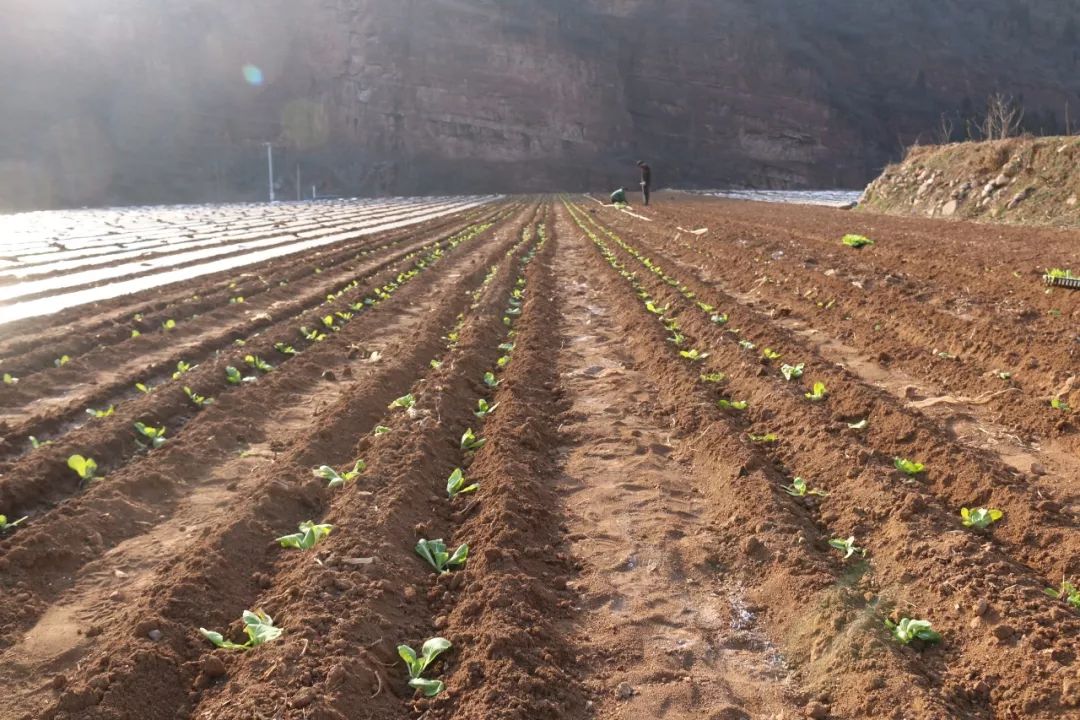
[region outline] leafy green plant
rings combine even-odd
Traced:
[[[442,361],[438,359],[433,359],[429,361],[430,368],[434,369],[438,369],[442,366]]]
[[[253,355],[246,355],[244,358],[244,362],[251,367],[259,372],[267,373],[273,370],[273,366],[260,358],[260,357]]]
[[[161,324],[162,329],[167,332],[175,329],[177,324],[174,319],[168,319]]]
[[[326,339],[326,334],[321,332],[317,329],[308,330],[305,326],[301,326],[300,332],[303,337],[309,341],[314,342],[320,342]]]
[[[778,436],[774,433],[770,433],[758,435],[759,434],[748,433],[748,436],[751,441],[761,443],[774,443],[778,442]]]
[[[781,365],[781,373],[787,382],[788,381],[799,378],[803,375],[805,365],[803,362],[793,366],[788,364]]]
[[[189,399],[197,408],[201,409],[214,402],[213,398],[208,398],[195,392],[189,387],[185,386],[183,389],[185,394]]]
[[[845,539],[837,538],[831,539],[827,542],[830,546],[839,550],[844,553],[844,559],[846,560],[856,553],[860,553],[864,558],[866,554],[866,549],[855,546],[855,539],[853,535]]]
[[[69,363],[71,359],[70,356],[65,354],[54,360],[54,366],[59,368]]]
[[[511,342],[506,342],[499,345],[498,348],[499,350],[504,352],[509,353],[513,351],[515,347],[515,343]]]
[[[848,428],[856,430],[862,430],[867,428],[869,424],[868,418],[864,418],[855,422],[847,424]]]
[[[784,486],[783,489],[790,495],[798,497],[815,496],[827,497],[828,493],[819,489],[811,489],[803,478],[799,477],[795,477],[790,485]]]
[[[763,358],[769,361],[778,359],[783,356],[770,348],[765,348],[762,352]]]
[[[470,427],[461,437],[460,446],[463,451],[474,451],[478,450],[486,443],[486,439],[477,437]]]
[[[1004,381],[1009,381],[1012,377],[1012,373],[1005,371],[998,371],[994,373],[998,378]]]
[[[733,410],[742,411],[747,409],[748,405],[748,401],[733,401],[726,399],[720,399],[718,402],[718,408],[726,410]]]
[[[679,352],[680,356],[693,362],[701,361],[708,357],[710,353],[706,352],[701,352],[696,349],[692,349],[690,350],[684,350]]]
[[[115,405],[110,405],[106,410],[100,410],[89,408],[85,411],[91,418],[104,418],[112,416],[115,412]]]
[[[333,315],[327,315],[321,318],[321,322],[326,329],[336,332],[340,330],[339,326],[335,324],[335,319]]]
[[[415,547],[416,553],[430,564],[438,573],[448,573],[451,568],[463,565],[467,562],[468,552],[468,544],[461,544],[451,555],[446,545],[441,539],[431,540],[420,539]]]
[[[474,414],[477,417],[483,419],[493,413],[500,403],[490,403],[485,399],[482,398],[478,400],[478,407]]]
[[[915,476],[925,471],[925,465],[922,463],[899,457],[894,457],[894,466],[899,470],[909,476]]]
[[[966,527],[974,527],[978,529],[983,530],[999,520],[1003,517],[1003,512],[997,509],[977,508],[962,508],[960,513],[962,520],[962,524]]]
[[[495,388],[500,384],[500,380],[490,371],[485,373],[483,377],[483,381],[486,386],[490,388]]]
[[[298,528],[299,532],[276,538],[281,547],[308,550],[313,548],[325,537],[329,535],[333,528],[331,524],[317,524],[311,521],[303,521]]]
[[[855,234],[847,234],[842,239],[842,243],[847,246],[857,249],[874,244],[874,241],[864,236]]]
[[[36,437],[31,435],[28,439],[31,445],[32,449],[37,449],[53,444],[53,442],[49,440],[43,441],[39,441]]]
[[[138,433],[149,442],[151,448],[156,449],[165,444],[166,438],[164,437],[166,430],[164,426],[158,428],[139,422],[135,422],[134,426]]]
[[[18,383],[19,379],[10,374],[5,372],[3,375],[3,383],[7,385],[13,385]]]
[[[472,493],[478,489],[478,483],[468,484],[462,471],[459,467],[452,472],[447,481],[447,492],[449,497],[453,498],[460,494]]]
[[[239,644],[226,640],[221,633],[199,628],[200,634],[217,647],[229,650],[247,650],[277,639],[283,634],[283,629],[274,626],[272,618],[261,610],[245,610],[242,615],[244,626],[244,631],[248,638],[247,642]]]
[[[942,641],[942,635],[932,629],[931,622],[924,620],[911,619],[904,617],[896,624],[886,618],[885,625],[891,632],[893,638],[903,645],[908,645],[916,639],[929,643],[936,643]]]
[[[5,515],[0,514],[0,533],[5,533],[27,520],[28,516],[24,516],[9,523]]]
[[[703,374],[699,377],[703,382],[714,383],[720,383],[726,381],[726,375],[721,372],[710,373]]]
[[[1067,402],[1067,401],[1057,397],[1056,397],[1051,400],[1051,407],[1057,410],[1067,413],[1071,412],[1071,408]]]
[[[389,433],[391,429],[387,426],[382,425],[378,425],[374,428],[373,433],[375,435],[379,435]]]
[[[387,407],[390,409],[399,408],[406,409],[410,409],[414,407],[416,403],[415,397],[410,393],[396,399]]]
[[[141,332],[137,329],[133,329],[131,330],[131,334],[130,336],[132,339],[141,337]]]
[[[155,389],[144,383],[139,382],[135,384],[135,388],[140,392],[145,395],[149,395]]]
[[[677,346],[681,346],[685,342],[686,338],[684,335],[678,332],[674,332],[667,340]]]
[[[193,367],[192,365],[184,361],[179,361],[176,367],[177,367],[176,371],[172,375],[172,379],[177,380],[184,374],[190,371]]]
[[[288,356],[294,356],[298,354],[298,352],[294,347],[283,342],[279,342],[274,345],[275,350],[276,350],[283,355]]]
[[[508,355],[504,355],[499,357],[497,361],[497,367],[500,369],[504,369],[510,362],[512,358]]]
[[[245,302],[244,297],[242,296],[235,296],[230,298],[229,303],[232,304],[241,304]]]
[[[1046,269],[1045,277],[1055,279],[1073,279],[1074,277],[1070,269],[1052,268]]]
[[[77,473],[84,484],[91,482],[95,479],[98,467],[96,461],[91,458],[85,458],[80,455],[76,454],[69,457],[67,463],[68,467]]]
[[[422,675],[430,664],[435,660],[438,655],[452,647],[449,641],[440,637],[430,639],[423,644],[419,657],[411,647],[403,644],[398,646],[398,654],[406,664],[410,677],[409,686],[418,689],[427,697],[433,697],[439,694],[444,688],[443,682],[439,680],[425,680]]]
[[[1072,583],[1067,581],[1063,578],[1060,589],[1048,588],[1044,590],[1045,594],[1053,598],[1063,600],[1075,609],[1080,610],[1080,588],[1078,588]]]
[[[366,469],[366,464],[362,459],[358,459],[355,463],[352,469],[340,474],[332,467],[325,465],[320,466],[313,471],[314,477],[320,477],[329,481],[328,488],[335,488],[343,486],[347,483],[353,481],[361,473]]]
[[[669,306],[658,307],[654,302],[650,300],[645,302],[646,309],[651,313],[658,315],[662,315],[668,311]]]
[[[257,382],[257,376],[244,377],[240,371],[235,366],[227,366],[225,370],[226,378],[227,382],[234,385],[238,385],[243,383]]]
[[[826,385],[822,382],[815,382],[813,386],[812,392],[805,393],[805,397],[812,402],[816,402],[823,401],[827,395]]]
[[[726,324],[729,320],[729,315],[725,313],[717,313],[719,314],[714,314],[710,317],[710,321],[716,324],[721,325]]]

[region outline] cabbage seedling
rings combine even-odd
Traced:
[[[298,354],[294,347],[283,342],[279,342],[274,345],[275,350],[276,350],[283,355],[290,356],[294,356]]]
[[[430,368],[434,369],[438,369],[442,366],[442,361],[438,359],[433,359],[429,361]]]
[[[164,331],[170,331],[176,328],[176,321],[173,319],[168,319],[160,325]]]
[[[484,373],[483,380],[484,384],[490,388],[494,388],[498,386],[501,381],[495,377],[494,373],[489,371]]]
[[[1068,403],[1064,400],[1056,397],[1051,400],[1051,407],[1066,413],[1072,412]]]
[[[847,424],[848,428],[856,430],[862,430],[867,428],[869,424],[868,419],[864,418],[856,422]]]
[[[894,623],[889,620],[885,620],[885,626],[890,630],[893,637],[901,644],[906,646],[916,639],[929,643],[936,643],[942,641],[942,635],[932,629],[930,621],[906,618],[902,618],[899,623]]]
[[[143,394],[149,394],[153,392],[153,388],[146,384],[140,382],[135,384],[135,388]]]
[[[461,437],[460,446],[463,451],[477,451],[486,443],[486,439],[477,437],[470,427]]]
[[[515,347],[515,343],[511,342],[507,342],[499,345],[498,348],[499,350],[504,352],[509,353],[513,351]]]
[[[257,378],[256,376],[244,377],[236,367],[232,366],[227,366],[225,370],[226,378],[227,382],[234,385],[238,385],[242,383],[256,382]]]
[[[198,394],[189,387],[185,386],[183,389],[185,394],[189,399],[197,408],[201,409],[214,402],[213,398],[208,398]]]
[[[221,633],[199,628],[200,634],[216,646],[228,650],[244,650],[252,648],[279,638],[283,632],[282,628],[275,627],[271,617],[261,610],[251,611],[245,610],[242,615],[245,633],[248,637],[248,641],[242,644],[234,643],[225,639]]]
[[[281,547],[308,550],[313,548],[325,537],[329,535],[333,528],[331,524],[316,524],[311,521],[306,521],[299,524],[299,532],[276,538]]]
[[[237,296],[230,298],[229,303],[232,304],[241,304],[245,302],[244,297],[242,296]]]
[[[373,433],[375,435],[379,435],[384,434],[390,432],[389,426],[379,425],[374,428]]]
[[[674,332],[668,339],[669,342],[671,342],[677,346],[681,346],[685,342],[686,338],[684,335],[678,332]]]
[[[706,313],[712,313],[715,307],[703,302],[699,301],[696,303],[699,309]]]
[[[748,401],[733,401],[725,399],[720,399],[717,404],[720,409],[742,411],[748,408]]]
[[[909,476],[915,476],[925,471],[925,465],[922,463],[909,460],[905,458],[895,457],[894,460],[894,466],[899,470]]]
[[[251,367],[256,370],[263,373],[267,373],[273,370],[273,366],[268,363],[257,356],[251,355],[245,355],[244,362]]]
[[[160,448],[166,441],[165,434],[166,430],[164,426],[157,428],[145,424],[141,422],[135,422],[134,427],[144,438],[150,442],[150,447],[154,449]]]
[[[726,380],[726,375],[721,372],[703,374],[699,377],[703,382],[714,383],[720,383]]]
[[[59,368],[69,363],[71,359],[69,355],[62,355],[62,356],[54,360],[54,366]]]
[[[784,491],[790,495],[798,497],[811,496],[816,496],[827,497],[828,493],[819,489],[813,489],[809,488],[805,480],[800,477],[795,477],[791,484],[783,487]]]
[[[778,435],[771,433],[759,435],[748,433],[749,439],[754,442],[765,443],[774,443],[778,441]]]
[[[689,350],[680,351],[680,356],[693,362],[696,362],[704,359],[708,357],[710,353],[706,352],[700,352],[696,349]]]
[[[328,315],[321,318],[321,321],[325,328],[330,330],[336,332],[341,328],[334,324],[334,315]]]
[[[762,353],[764,359],[770,361],[779,359],[782,355],[775,351],[770,348],[765,348]]]
[[[817,402],[822,401],[827,397],[827,392],[825,384],[821,382],[815,382],[813,386],[812,392],[805,393],[805,397],[812,402]]]
[[[1003,517],[1003,512],[998,509],[976,508],[962,508],[960,514],[962,518],[962,524],[966,527],[974,527],[978,529],[983,530],[999,520]]]
[[[353,480],[366,469],[366,464],[361,458],[354,463],[353,469],[340,474],[330,466],[323,465],[313,471],[313,476],[323,478],[329,481],[328,488],[335,488],[340,487]]]
[[[468,553],[468,544],[461,544],[452,555],[448,552],[446,544],[441,539],[429,540],[421,539],[414,548],[417,554],[428,562],[439,573],[448,573],[451,567],[460,566],[466,564]]]
[[[844,559],[846,560],[856,553],[860,553],[864,558],[866,554],[866,549],[855,546],[855,539],[853,535],[845,539],[835,538],[828,541],[830,546],[844,552]]]
[[[749,351],[755,349],[755,344],[748,340],[743,340],[738,343],[741,349]]]
[[[98,467],[96,462],[91,458],[86,458],[77,454],[69,457],[67,463],[68,467],[75,471],[84,483],[88,483],[94,480]]]
[[[1061,584],[1060,589],[1048,588],[1044,590],[1045,594],[1053,598],[1063,600],[1075,609],[1080,610],[1080,589],[1071,583],[1063,579]]]
[[[93,418],[105,418],[111,416],[115,413],[115,405],[110,405],[107,409],[103,410],[92,409],[90,408],[86,409],[86,413]]]
[[[485,399],[482,398],[478,400],[478,407],[474,414],[478,418],[483,419],[495,411],[499,404],[500,403],[490,403]]]
[[[28,439],[31,445],[32,449],[36,449],[47,446],[52,444],[52,441],[48,440],[44,441],[40,441],[34,436],[28,436]]]
[[[804,363],[800,363],[794,366],[787,364],[781,365],[781,373],[787,382],[788,381],[802,377],[805,365]]]
[[[13,385],[18,383],[19,379],[13,376],[9,373],[4,372],[3,375],[3,383],[7,385]]]
[[[512,358],[508,355],[504,355],[499,357],[497,361],[497,367],[500,369],[504,369],[509,363]]]
[[[0,514],[0,534],[8,531],[25,521],[28,516],[24,516],[9,523],[5,515]]]
[[[847,234],[842,239],[842,243],[847,246],[856,249],[875,244],[874,241],[864,236],[853,234]]]
[[[478,489],[478,484],[474,483],[470,485],[466,485],[467,481],[463,474],[462,470],[458,468],[450,475],[447,481],[447,492],[449,497],[453,498],[460,494],[472,493]]]
[[[190,364],[180,360],[177,364],[177,369],[172,375],[173,380],[178,380],[182,375],[191,370],[194,366],[190,365]]]
[[[646,308],[650,313],[658,315],[662,315],[668,311],[669,306],[658,307],[653,301],[647,301],[645,304]]]
[[[130,337],[134,339],[135,338],[141,337],[141,333],[140,331],[136,329],[132,329]]]
[[[711,322],[715,324],[722,325],[727,323],[729,319],[729,315],[726,313],[721,313],[717,314],[713,314],[710,318]]]
[[[406,664],[410,677],[409,685],[420,690],[426,697],[433,697],[439,694],[444,688],[443,682],[438,680],[426,680],[420,676],[439,654],[451,648],[451,643],[443,638],[437,637],[428,640],[422,647],[419,658],[413,649],[406,645],[399,645],[397,649],[399,655]]]
[[[410,409],[414,407],[416,403],[415,397],[411,394],[407,394],[394,400],[393,402],[389,404],[388,408],[391,409],[397,408]]]
[[[301,326],[300,332],[305,339],[312,342],[320,342],[326,339],[326,334],[321,332],[317,329],[308,330],[305,326]]]

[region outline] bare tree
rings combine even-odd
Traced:
[[[1000,93],[996,93],[988,98],[986,115],[978,127],[983,137],[988,140],[1003,139],[1020,134],[1025,111],[1011,96]]]
[[[937,130],[939,144],[944,145],[950,143],[953,135],[954,127],[954,119],[945,113],[941,113]]]

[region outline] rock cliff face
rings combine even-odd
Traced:
[[[1071,0],[538,0],[101,0],[7,0],[12,7],[0,23],[0,70],[4,78],[0,140],[0,207],[265,198],[265,141],[275,143],[278,196],[295,197],[297,163],[303,190],[347,194],[570,190],[635,184],[634,160],[648,158],[659,186],[861,186],[920,134],[928,141],[942,112],[957,118],[955,139],[993,90],[1022,95],[1032,131],[1060,132],[1068,100],[1080,113],[1080,46],[1076,45],[1080,8]],[[260,68],[262,83],[245,82],[241,69],[246,63]]]

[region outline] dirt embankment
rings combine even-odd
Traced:
[[[1013,138],[999,141],[958,143],[941,146],[917,146],[911,149],[903,162],[887,167],[881,176],[868,186],[859,205],[860,209],[897,214],[947,218],[961,218],[1020,223],[1080,226],[1080,137]]]

